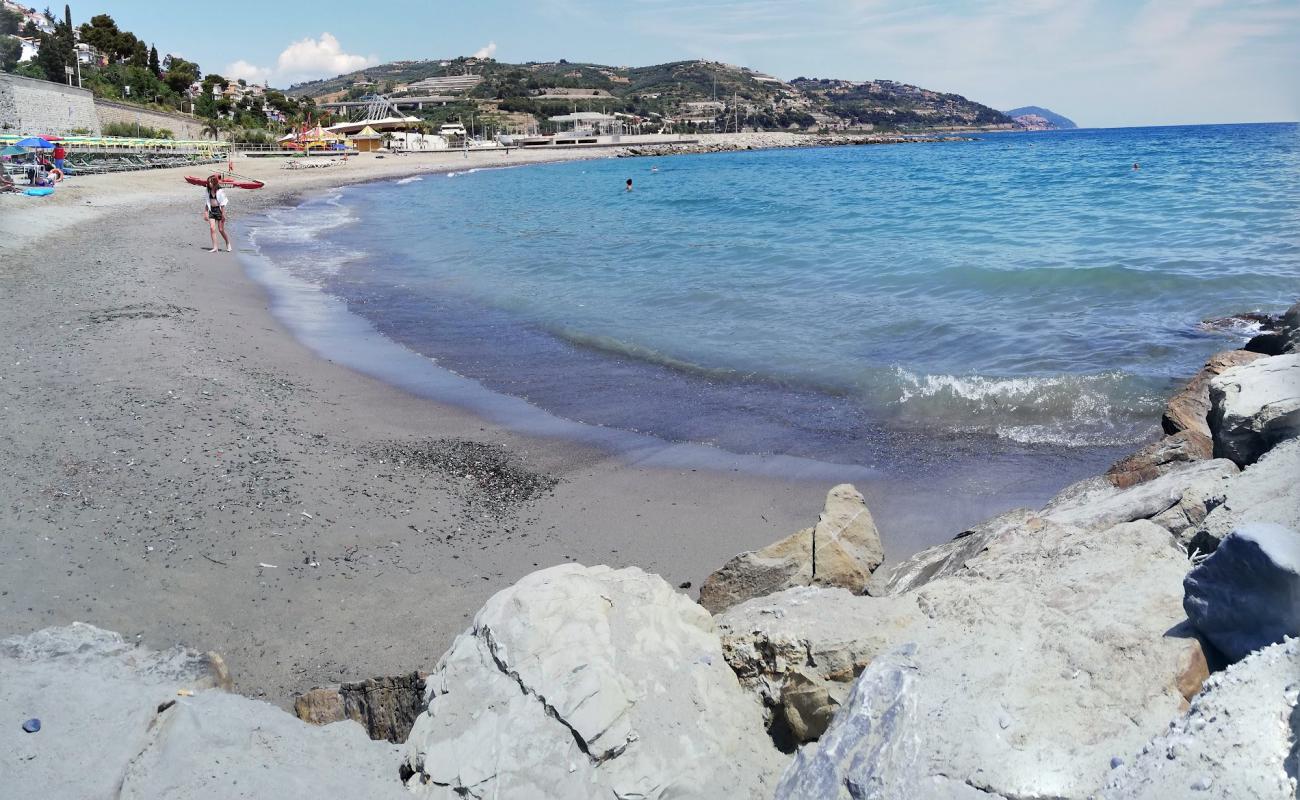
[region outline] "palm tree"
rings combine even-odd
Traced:
[[[210,136],[214,141],[218,138],[222,128],[219,120],[215,118],[209,118],[206,122],[201,132],[203,136]]]

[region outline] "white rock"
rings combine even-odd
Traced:
[[[1242,466],[1252,463],[1280,441],[1300,435],[1300,353],[1268,357],[1227,370],[1210,381],[1211,409],[1209,419],[1214,441],[1214,456],[1228,458]]]
[[[1201,694],[1194,698],[1186,716],[1176,721],[1172,728],[1138,750],[1128,765],[1116,769],[1100,796],[1106,800],[1164,800],[1188,797],[1229,800],[1294,800],[1297,796],[1297,744],[1300,740],[1300,715],[1297,711],[1297,695],[1300,691],[1300,640],[1292,639],[1257,652],[1210,678]]]
[[[1234,463],[1225,458],[1192,463],[1146,482],[1123,489],[1116,488],[1103,477],[1091,478],[1069,487],[1050,502],[1041,512],[1045,519],[1061,524],[1096,530],[1135,520],[1153,518],[1178,506],[1187,495],[1190,502],[1204,504],[1204,498],[1221,495],[1228,481],[1240,471]]]
[[[1276,524],[1300,531],[1300,438],[1280,443],[1226,484],[1222,500],[1193,531],[1191,547],[1202,552],[1211,552],[1235,527],[1250,522],[1263,522]]]
[[[270,705],[207,688],[214,683],[211,656],[180,648],[159,652],[127,645],[119,635],[87,625],[75,624],[0,641],[0,705],[7,717],[0,729],[0,797],[40,796],[54,798],[134,800],[254,797],[295,798],[408,798],[398,776],[402,755],[398,746],[369,741],[362,728],[352,722],[317,729]],[[28,717],[40,718],[43,728],[36,734],[25,734],[19,726]]]
[[[1246,523],[1225,537],[1213,554],[1186,576],[1184,607],[1191,623],[1231,661],[1239,660],[1251,652],[1282,640],[1286,636],[1300,636],[1300,533],[1281,526],[1264,523]]]
[[[829,490],[824,508],[815,526],[800,531],[759,550],[739,554],[709,576],[700,587],[700,603],[712,613],[716,614],[740,602],[797,586],[818,585],[843,587],[858,593],[863,590],[884,558],[883,546],[872,516],[863,497],[851,484],[841,484]]]
[[[900,789],[867,796],[889,797],[971,796],[967,790],[1018,797],[1086,797],[1101,787],[1115,753],[1136,749],[1184,707],[1190,651],[1200,652],[1197,640],[1168,635],[1185,620],[1180,603],[1186,556],[1167,532],[1144,520],[1096,532],[1047,523],[1035,530],[1017,527],[995,539],[953,575],[932,580],[916,590],[881,598],[851,596],[841,590],[795,589],[735,607],[717,618],[728,657],[746,685],[771,704],[780,702],[786,675],[792,672],[842,686],[840,704],[850,704],[845,676],[866,665],[862,680],[876,680],[870,669],[876,658],[903,644],[912,644],[908,708],[914,722],[898,727],[898,735],[916,738],[915,770]],[[888,742],[890,752],[906,752],[907,742]],[[874,738],[861,753],[880,749]]]
[[[566,565],[537,572],[493,596],[477,614],[471,629],[457,638],[428,680],[428,710],[417,719],[407,743],[408,786],[423,797],[628,798],[750,796],[767,795],[786,759],[771,745],[757,701],[742,689],[724,659],[710,614],[656,577],[638,570]]]

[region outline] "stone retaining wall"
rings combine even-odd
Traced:
[[[202,121],[190,116],[149,110],[127,104],[97,99],[87,90],[0,72],[0,131],[39,135],[46,134],[66,135],[77,132],[100,135],[103,125],[110,123],[138,124],[149,128],[170,130],[176,139],[202,139]]]
[[[171,130],[174,139],[204,139],[202,132],[203,122],[194,117],[148,110],[136,106],[97,99],[94,104],[100,125],[116,123],[138,124],[145,127]]]
[[[95,101],[90,91],[50,82],[8,74],[0,74],[0,130],[28,134],[50,134],[65,135],[75,131],[89,132],[96,135],[100,133],[100,120],[96,114]]]

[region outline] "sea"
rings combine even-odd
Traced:
[[[1234,314],[1280,311],[1300,296],[1300,125],[1258,124],[981,134],[964,141],[596,160],[509,168],[478,168],[330,190],[250,221],[247,270],[270,291],[274,312],[300,339],[325,356],[437,401],[460,406],[522,433],[585,442],[637,463],[672,469],[736,470],[797,480],[852,481],[865,491],[896,557],[948,538],[979,519],[1016,506],[1036,507],[1069,482],[1094,474],[1158,434],[1162,404],[1213,352],[1240,346],[1257,328]]]

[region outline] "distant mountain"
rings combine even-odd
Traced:
[[[1019,123],[1018,127],[1039,130],[1059,130],[1074,129],[1078,127],[1076,123],[1070,119],[1045,108],[1036,106],[1026,106],[1004,112],[1006,116],[1018,122],[1021,117],[1037,117],[1037,120],[1027,119],[1024,125]],[[1046,122],[1047,126],[1043,127],[1040,120]]]
[[[395,97],[435,94],[453,94],[455,103],[419,113],[426,115],[506,114],[539,119],[576,110],[601,111],[734,130],[737,124],[746,129],[869,129],[893,131],[921,131],[941,129],[1013,129],[1014,122],[997,110],[957,95],[886,80],[856,81],[804,78],[785,81],[746,67],[701,59],[641,67],[615,66],[566,61],[514,64],[479,58],[394,62],[331,78],[293,85],[286,92],[292,96],[310,96],[320,102],[357,98],[376,91]]]

